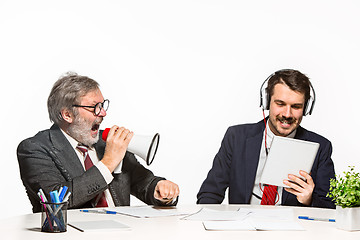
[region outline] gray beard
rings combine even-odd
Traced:
[[[69,127],[67,131],[69,135],[73,137],[75,139],[80,143],[85,145],[89,147],[91,147],[96,143],[98,142],[99,138],[99,130],[95,138],[92,137],[91,134],[92,123],[87,122],[83,119],[79,117],[76,117],[74,121]]]

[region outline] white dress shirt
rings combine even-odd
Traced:
[[[261,185],[261,190],[260,187],[260,181],[261,175],[265,165],[267,158],[267,154],[265,150],[265,129],[264,131],[263,138],[260,153],[256,176],[252,194],[250,201],[250,204],[259,205],[261,204],[261,198],[263,194],[262,192],[264,189],[264,185]],[[266,143],[268,150],[270,149],[273,138],[275,134],[270,130],[268,122],[267,121],[266,128]],[[281,205],[282,192],[283,188],[284,187],[278,186],[277,189],[278,194],[275,201],[277,203],[274,205]],[[294,138],[296,133],[296,130],[290,134],[286,137],[293,138]],[[260,198],[257,198],[254,194],[258,196]]]
[[[108,185],[113,179],[112,173],[110,171],[99,159],[96,152],[94,148],[88,148],[88,153],[95,167],[97,167],[104,178],[104,179]],[[85,171],[85,165],[84,161],[85,159],[83,154],[79,149],[78,151],[77,147],[79,143],[76,140],[61,129],[62,132],[71,145],[75,151]],[[106,189],[104,192],[108,207],[115,207],[115,205],[111,195],[109,189]],[[122,163],[122,161],[119,165],[118,169],[121,169]]]

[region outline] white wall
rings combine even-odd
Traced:
[[[52,85],[63,72],[72,70],[95,79],[100,83],[104,96],[112,101],[103,126],[123,125],[138,133],[160,132],[161,136],[159,151],[154,162],[150,167],[155,173],[179,184],[181,188],[180,204],[195,203],[197,192],[211,165],[227,127],[231,125],[259,121],[262,115],[259,105],[259,89],[261,84],[273,71],[285,68],[299,69],[310,77],[317,94],[317,99],[313,115],[305,118],[302,125],[325,136],[332,141],[334,149],[333,158],[337,173],[341,173],[349,165],[356,165],[359,171],[360,163],[357,152],[359,131],[357,124],[358,110],[360,38],[359,28],[360,18],[358,1],[290,1],[286,0],[258,1],[189,0],[175,1],[118,1],[114,0],[100,1],[49,1],[45,0],[21,1],[0,1],[0,63],[2,126],[4,136],[1,140],[1,180],[2,191],[0,199],[1,218],[32,212],[19,175],[16,153],[16,147],[21,140],[51,126],[47,116],[46,101]]]

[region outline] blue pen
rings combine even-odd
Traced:
[[[80,211],[82,212],[95,213],[110,214],[115,214],[118,212],[114,211],[109,211],[104,209],[102,210],[85,210],[81,209]]]
[[[321,218],[312,217],[306,216],[298,216],[299,219],[308,220],[320,221],[335,222],[335,219]]]
[[[53,190],[55,191],[50,192],[51,201],[54,203],[60,203],[59,195],[57,190]]]
[[[59,198],[60,202],[63,202],[64,197],[68,189],[68,187],[67,186],[63,186],[59,192]]]

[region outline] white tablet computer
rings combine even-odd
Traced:
[[[292,174],[301,177],[298,171],[303,170],[309,173],[311,169],[317,153],[320,144],[312,142],[284,137],[274,136],[268,156],[260,179],[260,183],[265,184],[269,184],[278,186],[289,187],[283,184],[283,180],[288,179],[288,174]]]

